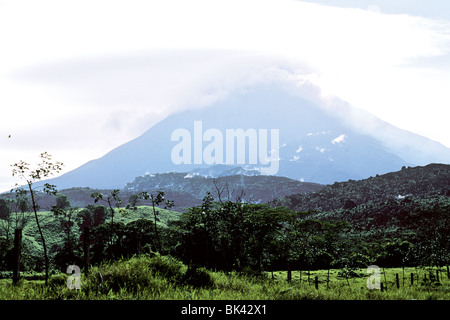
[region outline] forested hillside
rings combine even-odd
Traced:
[[[163,191],[168,199],[175,201],[172,210],[181,212],[190,207],[200,205],[203,199],[209,192],[218,200],[226,200],[241,201],[249,203],[266,203],[277,198],[296,193],[305,193],[312,192],[322,189],[323,185],[314,183],[302,182],[284,177],[255,175],[256,176],[238,175],[222,176],[215,178],[188,173],[165,173],[161,174],[140,176],[120,190],[121,207],[141,205],[147,205],[151,203],[143,199],[137,199],[136,195],[141,191],[154,192]],[[107,194],[113,190],[86,188],[74,188],[59,190],[59,193],[66,195],[72,206],[81,208],[94,203],[91,194],[95,192]],[[50,210],[55,203],[55,197],[42,193],[37,194],[41,211]],[[4,193],[0,198],[7,198],[11,199],[16,196],[12,193]]]
[[[202,199],[206,196],[208,192],[227,200],[239,200],[250,203],[264,203],[283,196],[295,193],[300,193],[302,194],[316,191],[321,189],[324,186],[316,183],[302,182],[284,177],[257,175],[252,176],[244,175],[237,175],[223,176],[216,178],[208,177],[187,173],[166,173],[162,174],[148,175],[137,177],[133,182],[129,183],[124,187],[124,191],[131,192],[149,190],[159,190],[183,193],[186,193],[198,199],[200,204]]]
[[[351,180],[344,182],[335,182],[334,184],[328,185],[316,192],[305,194],[294,194],[276,200],[271,203],[275,206],[285,206],[294,210],[300,211],[311,210],[326,211],[335,210],[341,208],[350,209],[358,205],[372,203],[378,203],[398,199],[402,199],[413,196],[420,198],[441,195],[450,195],[450,165],[438,164],[431,164],[423,167],[414,167],[402,168],[402,170],[357,181]]]

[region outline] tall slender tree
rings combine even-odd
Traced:
[[[57,193],[56,186],[46,183],[41,187],[36,188],[34,187],[35,183],[45,178],[47,178],[61,171],[63,163],[59,162],[52,162],[51,155],[46,152],[40,154],[40,162],[38,162],[34,168],[31,168],[29,163],[27,163],[22,160],[12,165],[13,168],[12,173],[13,176],[17,176],[26,182],[26,186],[23,187],[16,183],[16,191],[25,194],[30,193],[31,203],[35,217],[36,222],[43,246],[45,266],[45,284],[48,284],[49,270],[49,261],[45,239],[38,216],[39,206],[37,196],[40,191],[47,194],[51,194],[55,195]]]
[[[164,209],[167,209],[173,206],[174,202],[170,200],[165,199],[164,192],[162,191],[158,191],[156,195],[147,192],[143,192],[139,193],[139,198],[146,200],[150,200],[152,205],[152,208],[154,216],[154,229],[158,247],[160,252],[162,251],[162,245],[161,240],[159,236],[157,225],[158,220],[157,216],[160,212],[156,210],[156,206],[164,205]]]

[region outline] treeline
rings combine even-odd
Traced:
[[[391,267],[424,265],[431,266],[442,266],[448,264],[450,260],[450,197],[446,195],[437,195],[424,198],[414,197],[407,197],[403,199],[394,199],[382,202],[365,204],[349,209],[339,209],[326,212],[319,212],[313,215],[313,219],[328,220],[334,220],[339,219],[350,223],[354,234],[359,236],[361,242],[370,245],[378,243],[386,243],[387,257],[393,257],[388,262]]]
[[[422,204],[405,200],[378,206],[374,208],[364,207],[325,213],[310,211],[300,212],[281,207],[274,207],[264,204],[251,204],[232,201],[215,201],[211,195],[205,197],[201,205],[190,208],[176,219],[164,224],[159,223],[159,207],[152,206],[153,217],[141,218],[128,222],[118,222],[113,218],[119,214],[133,215],[134,208],[124,209],[119,207],[121,202],[119,196],[93,194],[94,200],[105,202],[106,206],[94,204],[82,209],[72,208],[64,196],[57,197],[57,204],[48,215],[53,217],[52,232],[60,234],[61,242],[50,250],[51,267],[64,272],[68,265],[76,264],[81,267],[141,254],[155,252],[175,257],[189,265],[228,271],[235,270],[253,272],[276,270],[307,270],[337,268],[349,270],[374,264],[383,267],[393,267],[429,265],[441,266],[450,264],[449,207],[448,198],[441,198],[439,202],[422,200]],[[0,270],[11,270],[14,258],[13,238],[4,233],[0,240]],[[25,254],[22,263],[22,270],[42,271],[45,265],[42,256],[27,256],[25,242]],[[159,205],[169,204],[162,193],[152,195],[147,193],[147,199],[153,199],[153,203]],[[19,220],[16,213],[14,223]]]
[[[182,259],[186,263],[227,270],[241,270],[247,268],[254,271],[269,270],[307,270],[337,268],[349,270],[353,268],[366,267],[373,264],[383,267],[426,266],[441,266],[450,264],[450,202],[448,197],[438,197],[433,199],[413,201],[409,199],[390,203],[372,208],[364,207],[327,214],[314,211],[295,211],[282,207],[273,207],[268,205],[227,202],[215,202],[210,196],[205,198],[202,206],[192,208],[170,224],[172,239],[176,239],[177,250],[170,253]]]

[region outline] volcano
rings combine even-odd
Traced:
[[[397,128],[365,112],[358,111],[359,119],[357,124],[351,122],[355,109],[347,104],[342,109],[328,109],[281,88],[272,86],[260,86],[237,91],[206,107],[182,111],[171,115],[153,126],[137,138],[119,146],[102,157],[88,162],[80,167],[50,181],[60,189],[74,187],[109,188],[122,188],[137,177],[147,174],[174,172],[203,172],[220,165],[240,168],[241,175],[246,172],[282,176],[297,180],[325,184],[352,179],[357,180],[398,170],[405,166],[425,165],[429,163],[450,163],[450,149],[425,137]],[[370,124],[371,131],[361,124],[365,121]]]

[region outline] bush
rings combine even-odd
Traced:
[[[182,283],[195,287],[199,288],[200,287],[211,287],[215,284],[211,276],[207,271],[206,269],[202,268],[189,268],[184,275],[182,279]]]
[[[141,287],[147,286],[149,282],[149,275],[144,270],[140,270],[138,266],[132,261],[118,261],[113,264],[105,264],[97,268],[91,268],[89,275],[88,286],[84,288],[89,291],[92,290],[98,290],[99,292],[106,293],[111,290],[118,292],[123,288],[131,292],[135,292]]]
[[[183,270],[185,267],[183,263],[179,261],[174,258],[166,256],[160,256],[158,255],[148,260],[148,268],[156,274],[173,281],[178,281],[182,279],[183,275]]]
[[[130,292],[137,292],[142,288],[151,286],[156,278],[161,277],[163,281],[178,282],[182,279],[186,267],[180,262],[174,258],[157,255],[153,257],[146,255],[139,257],[135,257],[128,260],[121,260],[91,268],[89,273],[88,286],[85,287],[86,290],[97,290],[103,293],[107,293],[110,289],[118,293],[121,289],[125,289]]]
[[[60,274],[51,276],[48,281],[48,285],[53,288],[55,288],[59,287],[63,288],[67,286],[67,280],[69,276],[70,275],[62,273]]]

